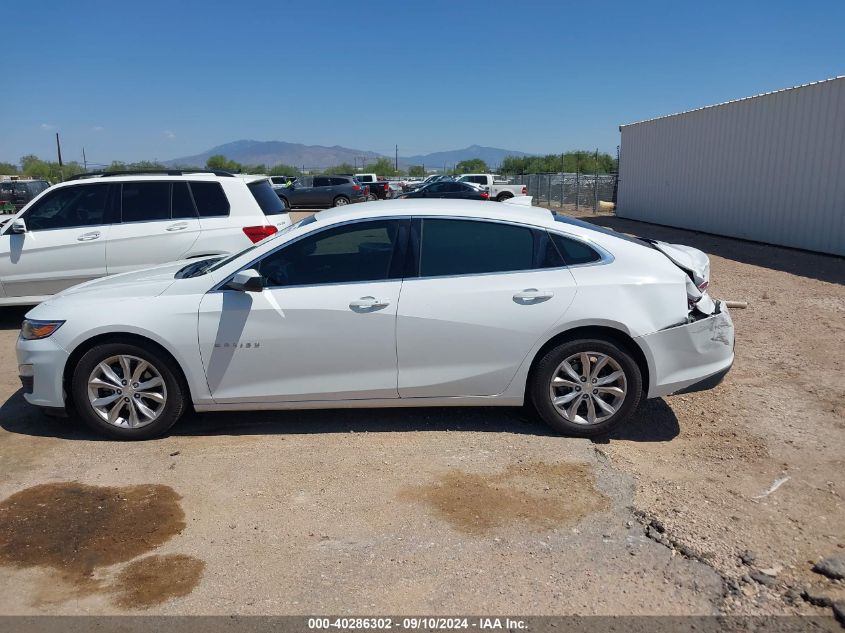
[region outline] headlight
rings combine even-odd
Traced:
[[[21,328],[21,337],[26,340],[34,340],[47,338],[53,334],[65,321],[54,321],[32,320],[27,319],[23,321]]]

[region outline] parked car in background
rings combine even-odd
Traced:
[[[297,178],[294,182],[284,187],[273,189],[286,208],[326,208],[366,201],[368,196],[368,187],[359,183],[355,177],[340,175],[324,175],[322,176],[305,176]]]
[[[16,347],[24,397],[32,405],[56,410],[71,406],[95,431],[120,439],[145,439],[163,434],[187,411],[235,411],[332,407],[520,406],[527,401],[558,432],[579,436],[604,435],[626,422],[642,399],[713,388],[729,370],[734,358],[734,327],[725,306],[708,298],[709,264],[706,254],[688,247],[641,240],[572,219],[509,204],[495,205],[466,201],[406,200],[335,209],[309,217],[241,254],[198,268],[178,263],[87,283],[27,312]]]
[[[489,195],[486,191],[475,185],[468,183],[440,180],[442,181],[433,182],[423,187],[407,193],[401,194],[400,198],[443,198],[476,200],[489,200]]]
[[[298,177],[295,176],[271,176],[270,180],[273,186],[284,186],[293,181]]]
[[[153,172],[87,174],[54,186],[43,192],[0,228],[0,305],[26,305],[38,303],[70,286],[100,277],[182,259],[220,257],[239,251],[289,225],[289,217],[266,177],[235,177],[230,174],[168,170]]]
[[[412,181],[410,180],[406,182],[403,188],[406,192],[415,190],[434,182],[439,181],[444,176],[436,174],[432,174],[420,180]]]
[[[491,200],[495,200],[500,202],[516,196],[527,195],[527,186],[509,183],[500,176],[495,174],[464,174],[458,180],[458,182],[468,182],[476,184],[486,188]]]
[[[360,184],[369,188],[367,200],[389,199],[393,196],[393,192],[387,179],[379,179],[375,173],[359,173],[353,175]]]
[[[15,213],[22,208],[42,192],[51,186],[47,180],[36,179],[22,180],[17,180],[8,180],[0,181],[0,210],[4,213]]]

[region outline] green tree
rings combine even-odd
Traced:
[[[365,171],[369,173],[374,173],[381,177],[391,177],[397,175],[397,171],[394,166],[394,163],[387,158],[383,157],[378,159],[375,163],[369,164],[364,167],[362,171]]]
[[[485,161],[478,158],[474,158],[461,161],[456,164],[454,171],[459,174],[472,173],[488,173],[490,170]]]
[[[528,156],[522,157],[508,156],[502,161],[501,172],[505,174],[580,172],[585,173],[612,173],[617,171],[617,160],[608,153],[598,153],[582,150],[576,150],[558,154],[551,154],[543,156]]]
[[[7,175],[14,175],[18,173],[18,166],[14,164],[5,162],[0,162],[0,174]]]
[[[420,177],[425,176],[425,168],[421,165],[414,165],[409,167],[408,172],[408,176]]]
[[[269,172],[269,176],[297,176],[301,175],[301,171],[297,168],[289,165],[283,164],[276,164]]]
[[[332,166],[325,169],[322,173],[325,174],[355,174],[355,167],[347,163],[341,163],[340,165]]]
[[[239,163],[233,160],[229,160],[225,156],[217,154],[209,157],[206,163],[206,169],[219,170],[238,173],[243,171],[243,166]]]

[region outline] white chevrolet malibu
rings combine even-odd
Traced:
[[[630,237],[537,208],[456,200],[405,200],[355,205],[318,213],[231,257],[176,263],[104,278],[72,287],[28,312],[16,348],[26,401],[46,409],[71,409],[96,430],[119,439],[145,439],[165,433],[186,410],[211,411],[361,407],[518,406],[529,401],[544,420],[562,433],[587,437],[606,433],[629,418],[641,399],[712,387],[727,373],[734,359],[734,328],[726,308],[708,296],[709,259],[693,248]]]

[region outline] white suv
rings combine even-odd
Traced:
[[[51,187],[36,198],[0,228],[0,305],[25,305],[38,303],[70,286],[103,276],[130,271],[170,261],[235,253],[290,224],[289,216],[266,176],[234,176],[225,172],[165,170],[160,172],[91,174]]]

